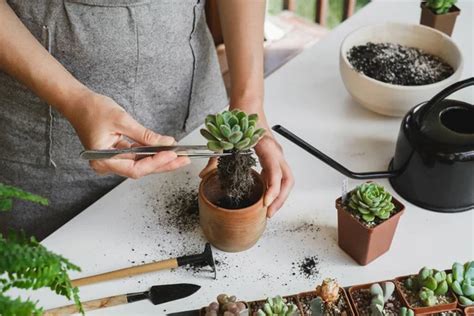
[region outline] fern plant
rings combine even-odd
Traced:
[[[83,313],[82,306],[79,299],[77,287],[72,286],[68,271],[80,271],[79,267],[73,264],[67,259],[48,250],[32,237],[28,237],[23,233],[12,232],[6,237],[0,235],[0,315],[4,316],[15,315],[40,315],[44,312],[37,302],[8,297],[6,292],[12,288],[31,290],[47,287],[58,294],[74,300],[79,309]],[[48,200],[17,188],[0,183],[0,211],[7,211],[12,208],[14,199],[26,200],[47,206]]]

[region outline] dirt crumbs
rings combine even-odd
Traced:
[[[365,289],[356,290],[352,292],[352,296],[359,315],[364,316],[370,316],[371,314],[370,305],[372,297],[369,287]],[[389,316],[395,316],[399,315],[400,308],[402,307],[402,304],[396,295],[392,294],[388,301],[384,304],[384,315]]]
[[[446,79],[455,72],[451,66],[438,57],[425,52],[419,49],[391,43],[372,43],[370,42],[364,45],[355,46],[350,49],[347,55],[348,60],[355,69],[369,77],[383,82],[398,85],[411,86],[431,84]]]
[[[162,218],[162,224],[168,226],[176,228],[181,232],[188,232],[193,230],[199,226],[198,192],[195,188],[176,187],[171,189],[171,190],[166,198],[164,205],[165,209]]]
[[[297,262],[292,262],[292,265],[293,275],[297,275],[305,277],[305,278],[314,280],[317,279],[320,273],[319,267],[320,259],[316,256],[311,256],[307,257],[304,257],[301,261]]]

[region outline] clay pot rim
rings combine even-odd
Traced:
[[[351,313],[349,314],[355,316],[356,314],[353,307],[351,300],[345,288],[344,287],[340,287],[341,292],[342,291],[348,306],[348,311]],[[316,290],[311,290],[313,291],[308,291],[299,293],[297,294],[298,300],[299,305],[298,306],[301,311],[302,312],[303,312],[302,301],[301,303],[300,296],[309,296],[315,294]]]
[[[355,221],[365,229],[371,232],[373,231],[378,227],[393,219],[394,218],[399,217],[404,214],[405,209],[405,205],[393,196],[392,195],[392,200],[396,202],[395,206],[399,205],[401,206],[399,210],[392,215],[387,219],[377,225],[372,227],[368,227],[364,225],[354,216],[348,211],[346,206],[342,201],[342,196],[337,198],[335,202],[336,204],[336,209],[340,209],[345,212],[349,214]]]
[[[217,169],[214,169],[204,176],[199,185],[199,190],[198,194],[206,204],[211,205],[215,210],[223,212],[234,213],[243,213],[254,209],[254,205],[259,204],[263,204],[263,200],[265,195],[266,190],[266,186],[264,181],[261,175],[256,170],[252,169],[252,173],[260,182],[262,186],[262,193],[259,199],[254,203],[244,208],[232,209],[228,209],[220,207],[208,200],[204,193],[204,189],[203,188],[209,179],[217,173]]]
[[[347,291],[349,298],[353,308],[355,316],[359,316],[360,315],[358,311],[358,309],[352,294],[355,291],[362,289],[370,288],[371,285],[374,284],[378,283],[391,282],[395,285],[394,294],[404,307],[405,306],[405,302],[401,297],[399,293],[396,288],[396,284],[395,279],[391,279],[387,280],[377,281],[374,282],[356,285],[350,286]]]
[[[406,275],[398,277],[394,279],[396,288],[406,307],[413,309],[417,315],[428,314],[432,314],[447,311],[456,310],[458,305],[458,301],[456,295],[452,293],[451,289],[448,288],[448,293],[454,300],[453,302],[449,303],[440,304],[432,306],[413,307],[409,303],[402,290],[398,284],[398,282],[401,282],[409,277],[416,276],[416,274],[409,274],[411,275]]]
[[[474,315],[474,305],[471,305],[469,306],[465,308],[464,307],[464,312],[466,316],[468,316],[469,315],[468,312],[472,313],[470,315]]]
[[[420,3],[420,7],[423,9],[429,10],[433,15],[437,16],[456,15],[456,16],[460,14],[461,10],[461,9],[454,4],[452,6],[448,12],[443,14],[437,14],[430,9],[430,8],[426,6],[426,1],[421,1]]]

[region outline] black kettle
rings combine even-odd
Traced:
[[[414,107],[406,114],[402,121],[399,133],[394,156],[389,165],[389,171],[359,173],[351,171],[335,161],[280,125],[276,125],[272,129],[348,177],[355,179],[365,179],[388,178],[395,191],[408,201],[425,209],[448,213],[466,211],[474,208],[474,105],[457,100],[445,99],[452,93],[468,86],[474,85],[474,77],[449,86],[428,101]]]

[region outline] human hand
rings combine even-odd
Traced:
[[[264,136],[259,142],[255,148],[255,151],[262,167],[262,176],[267,186],[267,188],[264,199],[264,205],[267,206],[267,217],[271,218],[282,206],[286,200],[290,192],[294,185],[294,179],[291,170],[284,157],[283,152],[281,147],[272,136]],[[201,178],[217,167],[217,158],[211,158],[206,166],[199,175]]]
[[[73,126],[82,143],[86,149],[97,149],[128,148],[134,146],[154,146],[161,145],[165,146],[175,144],[174,137],[160,135],[146,128],[133,119],[126,111],[110,98],[103,95],[90,92],[84,95],[63,113]],[[189,157],[178,157],[176,153],[171,151],[164,151],[136,161],[134,156],[124,157],[120,159],[94,160],[90,162],[91,167],[99,174],[115,173],[119,175],[136,179],[149,174],[174,170],[190,163]]]

